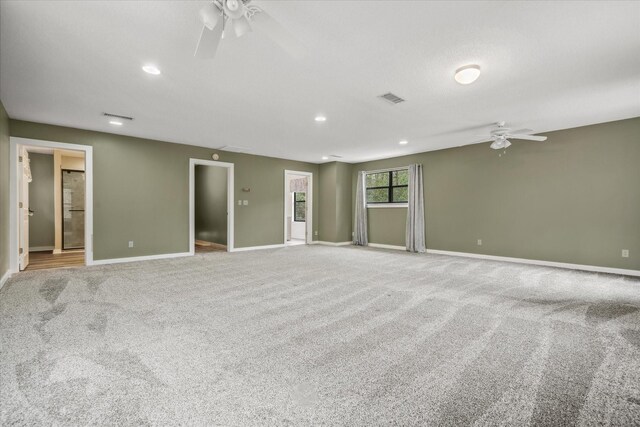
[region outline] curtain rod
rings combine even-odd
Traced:
[[[376,173],[392,171],[401,170],[405,170],[409,168],[409,166],[404,166],[402,167],[386,168],[382,169],[374,170],[363,171],[368,174],[371,173]]]

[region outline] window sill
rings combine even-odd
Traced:
[[[367,208],[406,208],[408,207],[408,203],[382,203],[378,204],[367,204]]]

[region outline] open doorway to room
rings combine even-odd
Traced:
[[[233,247],[233,164],[221,162],[191,159],[190,164],[190,253],[222,251],[231,251]]]
[[[311,211],[312,199],[312,174],[308,172],[285,171],[284,190],[285,197],[284,216],[284,228],[285,234],[284,241],[285,245],[290,246],[307,244],[311,241],[312,219]]]
[[[92,225],[90,216],[91,208],[86,209],[92,199],[90,183],[91,168],[86,159],[91,158],[91,147],[17,138],[11,138],[11,175],[13,183],[11,187],[10,202],[16,209],[11,209],[11,268],[13,272],[89,265],[92,260],[92,251],[90,246]]]

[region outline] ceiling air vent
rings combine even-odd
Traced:
[[[106,112],[102,114],[107,117],[115,118],[132,121],[133,119],[132,117],[120,115],[109,113]]]
[[[390,92],[379,96],[379,98],[393,105],[401,103],[406,101],[404,99]]]

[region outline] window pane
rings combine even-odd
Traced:
[[[373,187],[380,187],[389,185],[389,175],[386,171],[381,173],[367,174],[366,179],[366,188]]]
[[[303,202],[297,202],[295,205],[295,221],[305,221],[306,213],[306,204]]]
[[[408,187],[395,187],[397,188],[393,188],[393,201],[394,203],[399,202],[407,202],[408,200]]]
[[[296,192],[295,195],[295,200],[297,201],[301,201],[303,202],[307,200],[305,198],[306,194],[307,193],[302,192]]]
[[[400,170],[396,171],[392,171],[392,184],[393,186],[402,185],[408,185],[408,170]]]
[[[382,188],[384,189],[367,189],[367,202],[373,203],[382,202],[389,202],[388,197],[389,193],[387,188]]]

